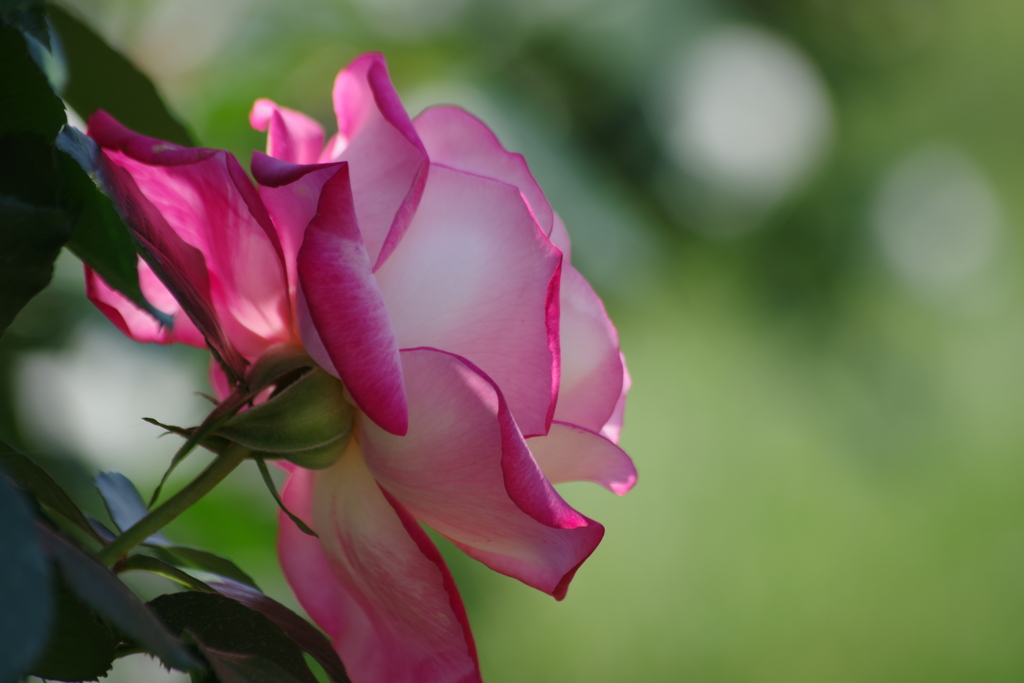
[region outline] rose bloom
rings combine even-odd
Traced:
[[[285,463],[284,503],[319,534],[307,536],[282,514],[278,550],[285,575],[307,613],[329,635],[355,683],[479,681],[479,664],[463,604],[441,556],[418,522],[424,523],[491,568],[562,600],[574,573],[600,542],[604,528],[567,505],[551,484],[589,480],[622,495],[633,486],[637,473],[617,444],[629,382],[615,332],[597,295],[571,264],[569,237],[520,155],[507,152],[483,123],[456,107],[435,107],[410,120],[393,88],[382,56],[368,53],[339,73],[332,93],[339,131],[327,141],[319,124],[300,113],[259,99],[249,115],[252,126],[267,133],[267,153],[254,152],[251,168],[256,188],[232,155],[220,150],[183,148],[135,134],[101,111],[90,119],[88,133],[100,146],[119,205],[154,266],[138,261],[142,289],[151,303],[174,317],[173,328],[163,327],[87,269],[88,297],[124,332],[137,341],[209,346],[219,361],[211,364],[211,381],[222,400],[232,390],[228,375],[238,378],[271,347],[299,344],[322,368],[343,382],[346,399],[356,407],[354,434],[331,466],[312,470]]]

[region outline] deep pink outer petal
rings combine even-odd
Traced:
[[[316,164],[324,144],[324,132],[319,123],[302,113],[279,105],[268,99],[262,98],[255,101],[249,116],[250,123],[254,129],[267,133],[266,153],[273,157],[296,164]]]
[[[333,468],[317,472],[295,468],[281,493],[287,507],[319,532],[319,539],[304,534],[283,514],[279,515],[280,529],[278,549],[283,571],[303,607],[332,640],[354,683],[480,683],[475,647],[462,603],[451,576],[436,548],[403,507],[383,493],[366,469],[356,441]]]
[[[582,426],[596,432],[600,431],[609,420],[622,394],[623,370],[617,333],[608,316],[600,299],[580,273],[571,266],[563,266],[560,314],[561,379],[554,419]]]
[[[382,294],[370,269],[370,262],[356,223],[347,163],[342,165],[323,186],[316,216],[308,226],[298,257],[298,268],[300,284],[310,320],[331,363],[321,363],[328,369],[333,366],[360,409],[385,430],[404,435],[408,424],[407,408],[397,344]],[[307,350],[319,361],[317,343],[306,343]],[[304,309],[299,307],[300,316],[305,317]],[[309,326],[300,321],[300,329]]]
[[[467,112],[457,107],[443,106],[429,109],[420,114],[413,123],[432,163],[437,163],[474,174],[499,180],[518,188],[545,234],[550,236],[553,226],[553,212],[543,192],[531,174],[525,160],[521,154],[508,152],[484,123]]]
[[[328,143],[321,161],[349,161],[356,214],[371,264],[381,263],[400,240],[414,212],[426,178],[427,155],[390,81],[385,61],[381,55],[374,53],[361,55],[337,75],[332,96],[340,132]]]
[[[571,508],[551,486],[532,457],[501,394],[494,382],[465,359],[433,349],[402,350],[401,353],[410,409],[409,433],[398,438],[365,421],[360,423],[366,462],[375,479],[418,519],[445,535],[471,556],[497,570],[561,599],[577,567],[593,552],[603,536],[603,528]]]
[[[109,286],[95,271],[85,266],[86,293],[89,299],[125,334],[136,341],[165,344],[181,343],[202,348],[207,346],[203,336],[181,308],[177,301],[144,261],[138,258],[138,269],[140,288],[147,301],[160,311],[172,316],[173,326],[169,328],[161,325],[148,313],[139,308],[129,299]]]
[[[173,243],[180,242],[201,254],[209,290],[205,299],[214,306],[218,325],[235,349],[252,361],[270,344],[290,339],[292,314],[287,289],[283,252],[276,231],[256,191],[233,156],[223,151],[182,148],[133,133],[100,111],[90,119],[90,133],[106,151],[106,157],[121,171],[114,177],[130,176],[130,182],[115,183],[128,189],[130,212],[133,204],[145,205],[139,220],[131,222],[141,239],[163,241],[163,246],[153,245],[171,261],[195,271],[196,264],[183,264],[181,247],[172,255],[164,248]],[[181,298],[178,286],[159,273],[205,335],[211,337],[205,322],[193,311],[197,302]]]
[[[561,255],[541,232],[517,189],[507,184],[439,166],[432,166],[424,195],[404,239],[376,273],[401,348],[431,347],[461,355],[480,367],[499,384],[522,431],[529,435],[545,433],[552,417],[558,384],[558,289]]]
[[[589,481],[600,485],[619,495],[624,495],[633,487],[637,479],[636,469],[628,455],[604,436],[576,425],[554,422],[548,435],[528,439],[527,443],[533,456],[546,477],[553,484],[574,481]]]

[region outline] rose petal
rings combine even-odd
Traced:
[[[376,273],[401,348],[429,346],[467,357],[499,384],[524,434],[545,434],[553,411],[553,398],[558,386],[558,283],[561,255],[541,233],[517,189],[507,184],[434,165],[414,219],[401,243]]]
[[[382,294],[370,269],[370,262],[356,222],[347,164],[343,164],[323,186],[316,218],[309,224],[298,258],[298,268],[304,304],[298,311],[305,321],[308,306],[308,321],[299,323],[302,329],[315,328],[319,342],[304,339],[307,349],[318,363],[321,343],[331,363],[320,363],[329,370],[333,367],[359,407],[378,425],[394,434],[404,434],[407,428],[407,411],[397,344]]]
[[[160,311],[172,316],[173,325],[169,328],[162,325],[148,313],[136,306],[131,300],[112,288],[92,269],[85,267],[86,290],[88,298],[125,334],[136,341],[164,344],[181,343],[205,349],[207,345],[203,336],[184,312],[174,297],[143,260],[138,258],[138,272],[140,288],[147,301]]]
[[[258,131],[267,132],[267,143],[266,152],[269,156],[297,164],[315,164],[324,145],[324,132],[319,123],[302,113],[279,105],[268,99],[262,98],[255,101],[249,116],[251,126]]]
[[[339,131],[328,145],[320,161],[349,161],[356,214],[371,264],[380,263],[401,238],[416,207],[426,179],[426,153],[390,80],[384,59],[379,53],[361,55],[337,75],[334,87],[333,98]]]
[[[508,152],[484,123],[467,112],[457,107],[443,106],[428,109],[418,116],[413,123],[432,163],[439,163],[459,170],[502,181],[518,188],[545,234],[550,235],[553,224],[553,212],[543,192],[530,172],[525,160],[521,154]]]
[[[298,165],[279,160],[256,151],[252,157],[251,170],[258,184],[259,194],[270,215],[281,242],[289,285],[289,291],[293,297],[297,295],[297,256],[308,224],[315,215],[323,185],[338,169],[339,163],[308,165]]]
[[[100,111],[90,119],[90,132],[107,151],[105,156],[130,175],[138,189],[162,220],[152,220],[161,233],[173,232],[174,236],[201,253],[210,272],[209,291],[220,325],[233,346],[250,360],[257,358],[268,345],[290,339],[291,315],[282,250],[274,227],[254,188],[233,156],[222,151],[185,149],[132,133]],[[192,311],[191,303],[182,302],[186,309]],[[197,319],[197,327],[206,331]]]
[[[560,321],[561,376],[557,405],[554,414],[554,420],[575,424],[597,432],[608,422],[622,394],[623,368],[616,330],[607,315],[601,300],[579,272],[571,266],[563,267],[561,284]]]
[[[619,495],[624,495],[633,487],[637,478],[636,470],[628,455],[608,439],[592,431],[576,425],[554,422],[548,435],[527,439],[527,445],[547,479],[553,484],[574,481],[587,481],[599,484]]]
[[[402,507],[384,495],[366,468],[356,440],[332,468],[315,472],[298,468],[292,471],[281,495],[286,506],[318,531],[319,539],[303,534],[285,514],[280,514],[279,555],[283,571],[304,609],[332,640],[352,680],[361,683],[467,683],[480,681],[475,648],[462,602],[441,556],[423,531]]]
[[[452,540],[467,553],[496,570],[562,599],[574,572],[599,544],[604,528],[572,509],[553,489],[533,459],[500,392],[494,382],[466,360],[434,349],[403,350],[401,354],[409,401],[409,431],[405,437],[394,437],[365,420],[360,425],[366,462],[377,481],[417,518]]]
[[[611,416],[608,421],[601,430],[601,434],[613,442],[617,444],[619,441],[621,430],[623,425],[626,399],[629,390],[631,386],[631,379],[626,364],[624,356],[620,352],[623,374],[622,391]]]
[[[549,238],[556,248],[557,248],[563,253],[565,263],[571,263],[571,242],[564,223],[558,214],[554,212],[553,217],[553,227]]]

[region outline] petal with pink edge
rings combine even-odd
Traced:
[[[90,132],[105,149],[108,159],[130,175],[138,189],[178,238],[202,254],[209,272],[210,296],[222,329],[240,353],[251,361],[272,343],[289,340],[291,315],[282,250],[275,229],[255,189],[233,156],[223,151],[178,148],[128,131],[102,111],[90,118]]]
[[[508,152],[489,128],[476,117],[457,107],[443,106],[428,109],[418,116],[413,123],[432,163],[437,163],[470,173],[499,180],[518,188],[545,234],[550,236],[553,226],[553,212],[542,190],[530,172],[526,162],[521,154]]]
[[[159,212],[140,191],[132,176],[126,171],[113,163],[104,155],[102,162],[106,181],[112,189],[118,210],[132,230],[146,256],[148,264],[182,307],[205,338],[212,352],[224,362],[236,381],[244,375],[246,362],[231,343],[221,326],[210,292],[209,274],[202,253],[188,244],[178,236]]]
[[[530,450],[545,476],[553,484],[576,481],[587,481],[596,483],[621,496],[628,492],[636,482],[637,476],[636,470],[629,456],[616,445],[601,435],[576,425],[554,422],[548,435],[527,439]]]
[[[255,101],[249,116],[251,126],[256,130],[267,133],[266,153],[270,156],[296,164],[316,164],[324,144],[324,132],[319,123],[302,113],[279,105],[268,99],[262,98]]]
[[[125,334],[136,341],[164,344],[181,343],[205,349],[207,345],[203,336],[182,309],[174,297],[140,257],[137,266],[141,291],[148,301],[159,310],[171,315],[173,323],[170,328],[161,325],[149,314],[138,307],[126,297],[112,288],[92,269],[85,267],[86,292],[89,299]]]
[[[380,263],[401,238],[416,207],[426,179],[427,155],[390,80],[384,59],[379,53],[361,55],[337,75],[334,86],[333,99],[339,132],[329,143],[320,161],[349,161],[356,214],[371,264]]]
[[[578,566],[593,552],[603,536],[603,527],[573,510],[551,486],[532,457],[501,394],[490,379],[464,359],[433,349],[417,349],[401,351],[410,411],[409,434],[397,438],[365,420],[360,424],[366,463],[378,482],[417,518],[444,535],[470,555],[493,569],[562,599]]]
[[[300,322],[300,328],[314,327],[320,343],[306,343],[306,347],[316,361],[321,345],[331,362],[321,364],[335,369],[359,408],[384,429],[396,434],[404,434],[407,428],[407,408],[396,340],[382,294],[370,269],[370,262],[356,222],[347,163],[342,165],[323,186],[316,216],[309,224],[298,258],[298,271],[305,305],[298,308],[304,319],[308,308],[308,321]]]
[[[480,678],[475,649],[466,614],[452,578],[435,546],[404,508],[383,493],[366,468],[356,440],[332,468],[315,472],[298,468],[291,473],[282,493],[284,504],[318,531],[319,539],[304,534],[283,514],[279,515],[280,529],[278,548],[282,568],[300,603],[331,639],[352,680],[361,683],[478,683]]]
[[[608,316],[600,299],[576,268],[563,266],[561,285],[560,321],[561,377],[557,404],[554,415],[555,420],[575,424],[597,432],[608,422],[622,394],[623,370],[617,333]]]
[[[546,433],[554,408],[553,399],[558,389],[558,289],[561,255],[540,231],[517,189],[507,184],[435,165],[415,216],[401,243],[376,273],[401,348],[433,347],[468,358],[498,383],[523,433],[531,435]]]
[[[622,391],[611,416],[608,421],[601,430],[601,434],[616,444],[619,442],[620,435],[624,420],[625,405],[628,392],[631,386],[631,380],[624,357],[620,352],[623,374]]]
[[[256,151],[252,156],[251,169],[258,186],[259,194],[276,228],[282,247],[288,278],[290,293],[295,296],[297,289],[297,256],[308,224],[315,215],[323,185],[338,169],[339,163],[308,165],[297,165],[271,157]]]

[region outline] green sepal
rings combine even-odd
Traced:
[[[215,434],[260,452],[275,453],[287,457],[291,454],[326,468],[342,454],[338,443],[351,436],[355,411],[344,395],[344,388],[341,382],[320,368],[313,368],[265,402],[237,414],[216,430]],[[307,457],[302,456],[302,452],[309,452]]]

